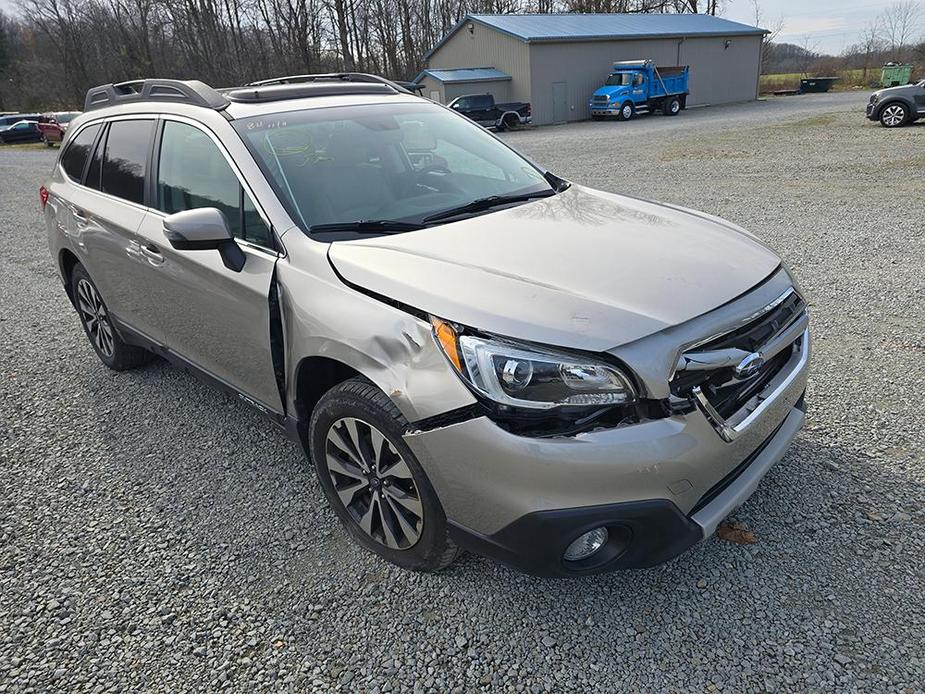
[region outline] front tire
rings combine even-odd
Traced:
[[[402,568],[418,571],[438,571],[453,562],[460,551],[449,537],[445,513],[426,475],[403,438],[407,422],[389,398],[366,379],[354,378],[335,386],[322,397],[312,413],[308,434],[311,459],[328,502],[355,541],[369,551]]]
[[[74,266],[71,276],[71,294],[83,328],[95,352],[104,365],[113,370],[122,371],[138,367],[152,360],[154,355],[143,348],[125,343],[121,338],[113,325],[108,309],[95,285],[83,266],[78,263]]]
[[[628,101],[621,106],[620,112],[618,118],[622,121],[629,121],[634,117],[635,113],[635,108],[632,102]]]
[[[883,127],[890,128],[900,127],[904,125],[908,122],[910,113],[908,108],[903,103],[892,103],[887,105],[881,110],[879,118],[880,122]]]

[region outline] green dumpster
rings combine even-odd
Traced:
[[[913,66],[904,64],[888,63],[882,67],[881,82],[881,86],[888,87],[903,85],[910,83]]]

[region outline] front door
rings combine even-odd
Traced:
[[[641,73],[636,73],[633,79],[632,99],[637,106],[646,101],[647,86],[645,76]]]
[[[916,87],[916,90],[914,94],[914,98],[917,110],[920,114],[925,113],[925,83],[921,83],[920,85]]]
[[[150,296],[151,318],[165,337],[165,345],[195,366],[269,410],[280,414],[283,410],[274,370],[270,342],[269,294],[277,256],[270,231],[218,142],[207,132],[192,124],[166,119],[162,123],[156,157],[154,210],[148,213],[139,230],[145,241],[145,260],[154,270],[154,279],[147,287]],[[162,222],[169,213],[211,206],[223,212],[247,259],[240,273],[225,267],[217,250],[178,251],[167,241]]]
[[[553,122],[565,122],[568,118],[568,91],[566,82],[557,82],[552,84],[553,114]]]

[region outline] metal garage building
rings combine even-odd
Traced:
[[[427,67],[414,81],[424,84],[426,96],[445,103],[462,94],[492,93],[498,101],[530,101],[535,124],[587,119],[590,94],[603,84],[614,61],[652,58],[658,65],[690,65],[690,94],[688,105],[719,104],[757,99],[763,29],[708,15],[696,14],[575,14],[467,15],[425,57]]]

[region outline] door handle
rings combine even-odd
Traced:
[[[78,224],[84,224],[84,225],[88,222],[88,218],[86,214],[81,210],[74,208],[72,212],[73,217]]]
[[[152,244],[148,244],[140,247],[140,252],[148,261],[151,265],[159,265],[163,264],[165,259],[156,246]]]

